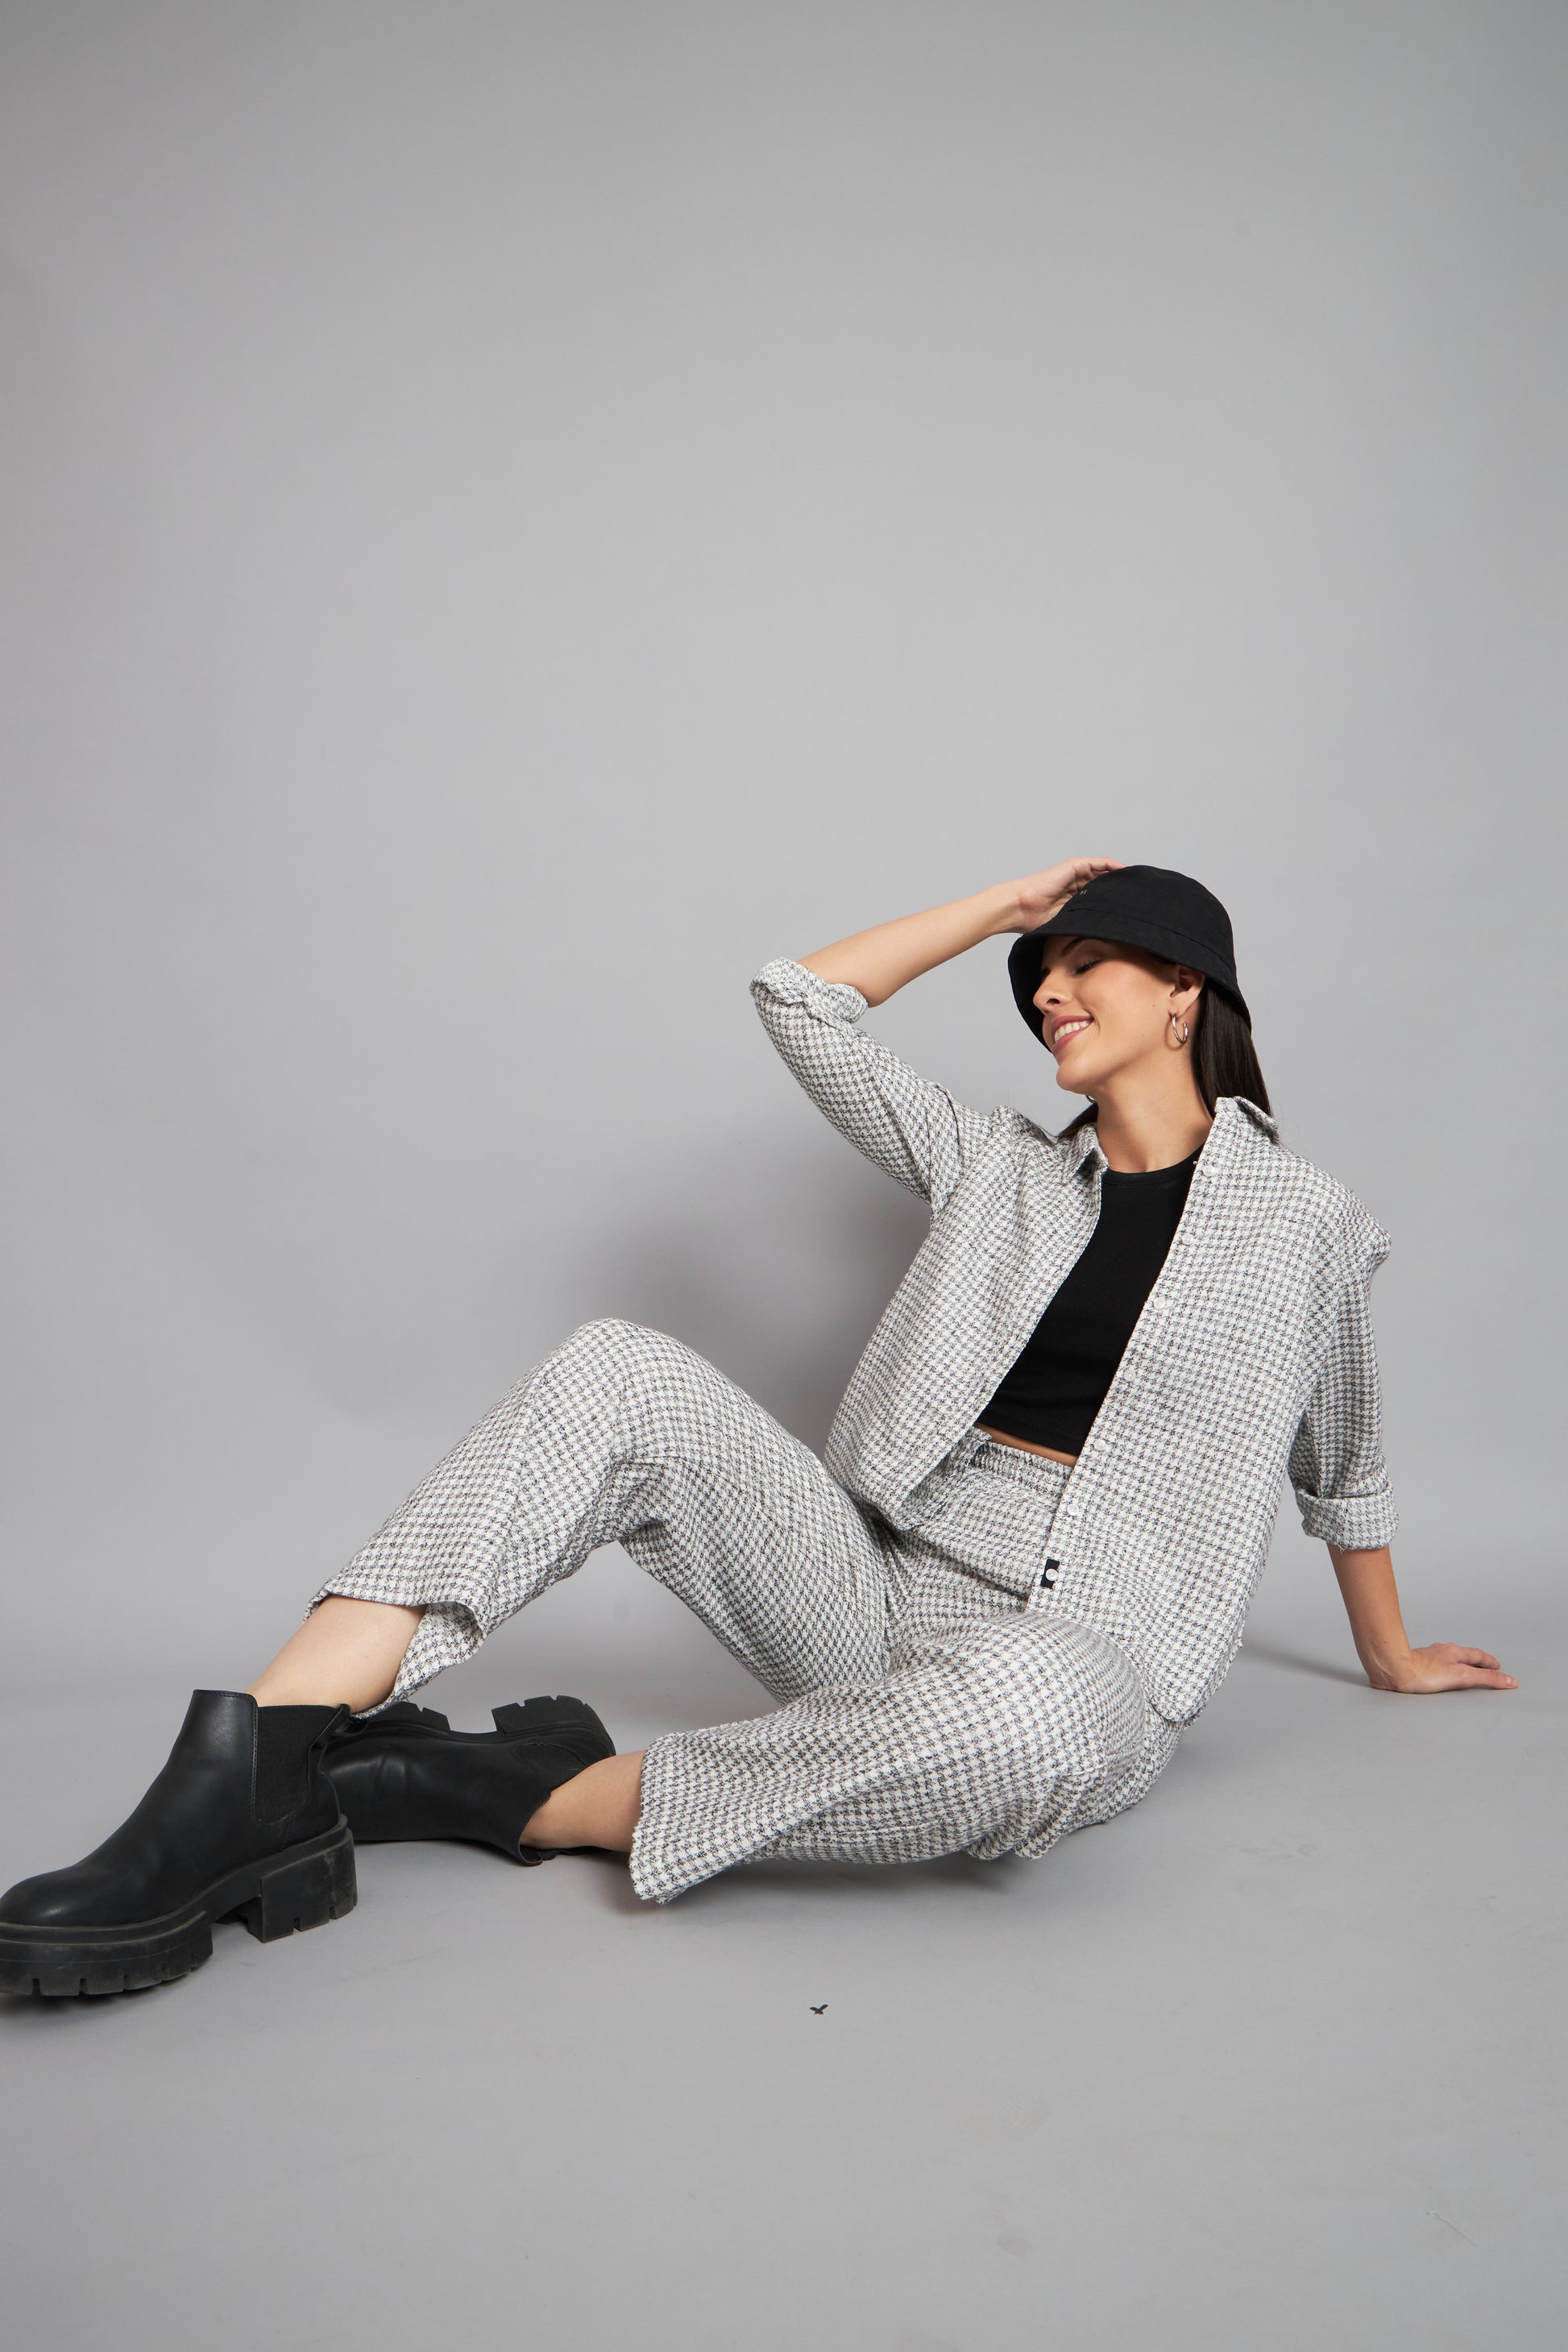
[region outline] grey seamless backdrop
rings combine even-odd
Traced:
[[[1466,1639],[1487,1635],[1485,1588],[1530,1579],[1553,1528],[1562,1257],[1545,1251],[1563,1136],[1551,1053],[1561,743],[1563,19],[1550,8],[11,7],[0,37],[6,331],[8,1174],[7,1677],[31,1686],[149,1666],[244,1680],[314,1585],[505,1385],[584,1316],[626,1312],[698,1344],[812,1443],[919,1226],[794,1097],[759,1034],[745,983],[761,961],[1085,849],[1191,870],[1224,896],[1288,1139],[1356,1186],[1395,1240],[1376,1298],[1410,1573],[1467,1566]],[[874,1018],[891,1043],[973,1100],[1071,1113],[1009,1004],[1000,943],[922,982]]]
[[[1549,1634],[1560,1636],[1562,696],[1568,20],[1552,5],[6,5],[0,13],[6,1004],[5,1878],[81,1851],[153,1768],[192,1683],[243,1684],[309,1595],[507,1385],[578,1321],[627,1314],[678,1333],[819,1445],[832,1402],[921,1231],[915,1205],[858,1162],[776,1065],[745,990],[766,960],[1040,865],[1104,850],[1201,877],[1227,906],[1286,1140],[1356,1187],[1394,1247],[1376,1287],[1397,1555],[1415,1636],[1489,1643],[1524,1677],[1516,1702],[1447,1703],[1394,1723],[1335,1676],[1352,1663],[1322,1549],[1288,1504],[1243,1661],[1152,1808],[1073,1843],[1047,1885],[800,1885],[755,1914],[743,1886],[661,1914],[659,1936],[564,1863],[534,1883],[528,1977],[583,1986],[617,2096],[574,2131],[582,2044],[517,2003],[514,1951],[487,1908],[521,1898],[447,1853],[365,1857],[360,1916],[157,2005],[8,2046],[42,2139],[18,2143],[22,2304],[32,2341],[174,2342],[163,2286],[200,2275],[221,2295],[227,2343],[271,2346],[277,2296],[368,2344],[402,2318],[483,2320],[510,2305],[528,2215],[528,2315],[572,2341],[625,2341],[615,2267],[583,2265],[574,2183],[617,2197],[644,2341],[732,2342],[780,2230],[810,2248],[745,2340],[939,2352],[1038,2340],[1031,2244],[1079,2342],[1472,2344],[1504,2313],[1520,2344],[1552,2340],[1541,2243],[1534,1895]],[[759,1693],[612,1556],[452,1678],[458,1719],[482,1700],[578,1686],[626,1741],[752,1708]],[[873,1014],[899,1050],[980,1105],[1076,1106],[1013,1012],[998,941]],[[426,2137],[337,2180],[359,2258],[345,2267],[289,2150],[375,2106],[390,2066]],[[507,2140],[499,2170],[466,2159],[504,2062],[552,2101],[560,2161],[541,2173]],[[179,2116],[182,2084],[255,2126],[205,2177]],[[974,1937],[1006,1954],[992,2017],[931,2010],[974,1967]],[[743,2085],[793,2118],[773,2139],[770,2194],[724,2152],[755,2141]],[[460,2226],[468,2265],[409,2276],[396,2232]],[[1348,2010],[1363,1898],[1384,1937],[1373,1976],[1394,2007]],[[285,2292],[242,2228],[247,2198],[295,2249]],[[827,2119],[843,2167],[894,2186],[877,2219],[793,2103]],[[1469,2030],[1478,1980],[1505,1989],[1505,2045]],[[100,2117],[97,2155],[61,2140],[73,2098]],[[1036,1982],[1077,1989],[1065,2041]],[[1456,1924],[1454,1860],[1486,1850]]]

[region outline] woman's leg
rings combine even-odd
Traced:
[[[248,1690],[259,1706],[342,1704],[360,1714],[387,1699],[421,1617],[418,1608],[330,1597],[320,1603]]]
[[[704,1804],[721,1840],[761,1796],[796,1817],[754,1851],[802,1858],[903,1862],[955,1851],[1041,1854],[1066,1832],[1106,1821],[1144,1796],[1173,1754],[1179,1730],[1155,1715],[1126,1655],[1091,1629],[1044,1613],[983,1620],[947,1640],[896,1645],[888,1676],[869,1689],[815,1693],[774,1716],[658,1742],[649,1798],[668,1825],[662,1835],[651,1825],[638,1865],[639,1891],[655,1894],[662,1873],[672,1893],[710,1874],[690,1828]],[[589,1846],[632,1853],[643,1811],[644,1753],[597,1761],[559,1788],[528,1822],[522,1843],[550,1848]]]
[[[759,1719],[664,1737],[647,1750],[640,1775],[640,1813],[631,1848],[634,1886],[643,1898],[663,1902],[741,1861],[773,1856],[899,1864],[963,1851],[982,1857],[1042,1853],[1063,1833],[1119,1809],[1115,1797],[1158,1748],[1160,1726],[1130,1659],[1104,1635],[1047,1609],[984,1615],[950,1631],[895,1641],[885,1675],[872,1688],[822,1687]]]
[[[616,1755],[591,1765],[554,1790],[526,1823],[521,1843],[551,1850],[587,1847],[630,1853],[641,1811],[641,1778],[644,1751]]]
[[[581,1327],[491,1411],[316,1598],[312,1615],[255,1685],[258,1698],[326,1687],[360,1711],[407,1695],[444,1666],[468,1657],[494,1626],[578,1568],[595,1548],[618,1540],[634,1559],[687,1604],[764,1686],[784,1698],[830,1681],[870,1681],[880,1672],[887,1639],[887,1556],[879,1537],[815,1454],[703,1358],[668,1335],[612,1318]]]
[[[336,1739],[334,1769],[356,1836],[476,1834],[521,1850],[588,1844],[629,1851],[638,1817],[640,1758],[611,1756],[540,1711],[512,1755],[402,1718],[379,1730],[374,1711],[473,1648],[487,1630],[613,1539],[688,1604],[750,1670],[783,1697],[831,1679],[873,1680],[887,1646],[887,1555],[866,1520],[813,1454],[705,1360],[666,1334],[609,1319],[580,1328],[484,1418],[318,1599],[308,1620],[251,1688],[264,1707],[328,1693],[371,1720]]]
[[[784,1697],[831,1677],[872,1681],[886,1651],[887,1559],[878,1536],[816,1457],[708,1362],[667,1336],[619,1321],[584,1325],[493,1411],[321,1594],[310,1618],[247,1693],[198,1691],[168,1765],[121,1830],[81,1864],[26,1880],[0,1898],[0,1990],[95,1990],[163,1981],[197,1964],[210,1948],[212,1921],[240,1912],[263,1938],[341,1916],[353,1902],[353,1853],[325,1759],[344,1705],[363,1713],[471,1652],[492,1626],[614,1539],[685,1601],[757,1677]],[[537,1720],[501,1744],[542,1759],[517,1776],[532,1790],[508,1839],[542,1819],[559,1831],[558,1842],[629,1845],[637,1815],[639,1759],[575,1765],[595,1727],[539,1728]],[[556,1805],[552,1792],[575,1777],[586,1785]]]

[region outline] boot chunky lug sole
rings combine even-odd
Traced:
[[[446,1715],[406,1700],[384,1706],[371,1715],[354,1719],[333,1735],[328,1744],[329,1757],[335,1758],[347,1751],[356,1739],[395,1734],[411,1735],[434,1734],[451,1743],[493,1748],[521,1738],[544,1737],[562,1730],[588,1728],[607,1742],[609,1736],[595,1710],[580,1699],[564,1694],[559,1696],[537,1696],[492,1708],[493,1730],[464,1731],[452,1727]]]
[[[266,1943],[339,1919],[353,1909],[357,1900],[353,1841],[346,1821],[341,1817],[335,1829],[234,1870],[163,1917],[100,1927],[0,1923],[0,1993],[45,1997],[95,1996],[153,1988],[184,1976],[211,1958],[213,1923],[237,1919],[255,1938]]]

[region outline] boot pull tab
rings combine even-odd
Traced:
[[[322,1745],[350,1711],[341,1706],[285,1706],[258,1707],[255,1718],[252,1799],[256,1819],[262,1821],[286,1820],[310,1805],[312,1783],[320,1770]]]
[[[344,1703],[339,1705],[310,1742],[308,1751],[312,1766],[321,1760],[321,1754],[329,1739],[353,1720],[353,1710]]]

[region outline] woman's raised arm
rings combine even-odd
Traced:
[[[994,885],[973,895],[873,927],[797,960],[826,981],[853,984],[874,1008],[908,982],[990,937],[1027,930],[1048,919],[1070,896],[1097,876],[1119,867],[1122,862],[1102,856],[1068,859],[1030,877]]]

